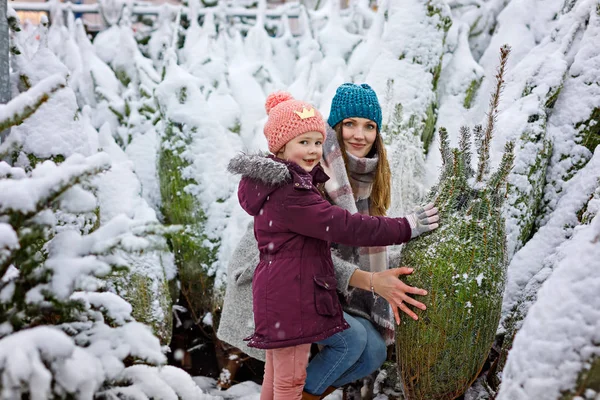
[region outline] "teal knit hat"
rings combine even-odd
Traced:
[[[363,84],[359,85],[351,83],[345,83],[337,88],[336,93],[332,101],[328,124],[333,127],[346,118],[358,117],[368,119],[376,122],[378,131],[381,129],[382,113],[375,91],[367,84]]]

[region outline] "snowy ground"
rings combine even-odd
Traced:
[[[261,386],[251,381],[248,381],[237,384],[224,391],[222,391],[216,388],[216,380],[206,377],[194,377],[194,382],[206,393],[214,396],[219,399],[228,400],[238,399],[239,400],[260,400],[260,394]],[[341,389],[327,396],[328,400],[342,400],[342,392]],[[387,400],[387,396],[383,395],[376,398],[376,400]]]

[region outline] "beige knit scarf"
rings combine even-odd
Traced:
[[[342,156],[336,133],[332,128],[328,127],[326,139],[323,148],[323,168],[330,178],[325,184],[325,191],[333,203],[350,212],[370,215],[370,197],[375,173],[379,157],[365,158],[357,158],[347,152],[349,177]],[[370,291],[351,289],[344,305],[344,310],[350,314],[360,316],[368,319],[375,323],[388,345],[394,342],[394,329],[393,318],[390,307],[386,300],[378,296],[374,297]],[[353,247],[336,244],[335,246],[343,259],[357,265],[361,270],[369,272],[378,272],[386,270],[388,266],[387,252],[385,247]],[[356,194],[356,198],[352,188],[353,184]]]

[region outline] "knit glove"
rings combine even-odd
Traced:
[[[439,221],[438,209],[432,202],[424,206],[415,208],[415,212],[406,216],[411,229],[411,239],[412,239],[424,233],[429,232],[439,227],[438,221]]]

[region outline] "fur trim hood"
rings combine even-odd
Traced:
[[[228,165],[228,171],[233,174],[237,174],[250,179],[259,181],[268,186],[279,186],[291,180],[291,174],[288,167],[285,163],[279,162],[265,154],[240,154],[231,159]]]
[[[295,163],[277,159],[272,156],[240,154],[232,159],[228,166],[228,171],[234,174],[242,175],[242,180],[238,189],[238,198],[243,209],[253,216],[257,216],[264,203],[272,193],[287,184],[293,184],[294,189],[305,190],[310,190],[314,184],[323,183],[329,179],[319,163],[309,173]]]

